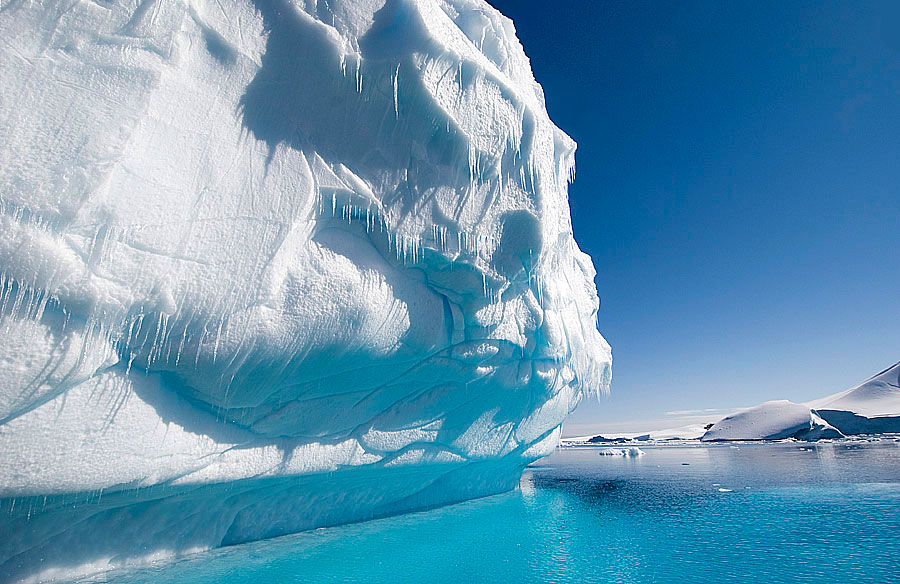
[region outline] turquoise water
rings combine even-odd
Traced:
[[[779,444],[644,447],[646,454],[638,459],[599,455],[597,449],[561,449],[526,472],[519,491],[434,510],[226,548],[149,569],[115,573],[93,580],[120,584],[297,583],[351,582],[386,583],[552,582],[593,583],[802,582],[879,583],[900,582],[900,442],[885,440],[877,443]]]

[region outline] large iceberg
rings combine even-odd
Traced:
[[[108,569],[235,543],[482,496],[514,487],[523,466],[555,447],[562,421],[586,393],[604,391],[610,380],[610,349],[597,330],[593,264],[573,240],[566,192],[573,174],[575,143],[552,124],[511,22],[481,0],[43,0],[7,0],[0,8],[0,455],[0,581],[35,581]]]

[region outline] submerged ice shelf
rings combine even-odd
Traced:
[[[271,0],[82,2],[12,0],[0,12],[0,236],[0,581],[30,581],[81,574],[324,525],[352,521],[494,493],[514,486],[523,467],[556,446],[561,421],[586,393],[606,390],[610,377],[610,349],[597,330],[594,267],[573,240],[567,198],[576,145],[552,123],[511,22],[480,0]]]

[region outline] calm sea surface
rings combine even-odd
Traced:
[[[452,583],[493,582],[650,583],[900,583],[900,443],[891,439],[873,443],[779,444],[644,447],[645,455],[638,458],[599,455],[598,449],[562,449],[527,471],[519,491],[430,511],[301,534],[213,551],[153,568],[110,574],[95,580],[120,584],[299,583]]]

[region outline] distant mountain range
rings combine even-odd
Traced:
[[[699,439],[705,442],[751,440],[773,440],[793,438],[805,440],[814,440],[864,434],[900,433],[900,361],[882,372],[847,390],[803,404],[784,400],[769,401],[758,406],[732,414],[711,425],[698,424],[671,429],[640,433],[589,436],[567,440],[568,444]]]

